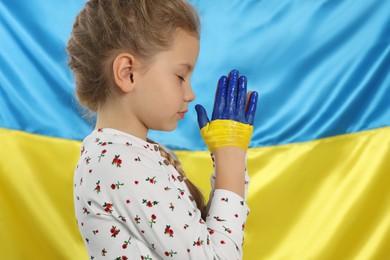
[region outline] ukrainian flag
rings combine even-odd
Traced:
[[[191,0],[201,15],[202,29],[200,54],[192,82],[197,99],[194,103],[201,103],[211,113],[216,83],[219,77],[234,68],[248,77],[249,88],[260,93],[253,138],[248,153],[248,168],[251,178],[249,201],[251,212],[246,228],[244,251],[244,259],[251,260],[307,260],[390,259],[390,1],[378,0],[283,0],[211,1]],[[77,227],[73,209],[73,171],[79,154],[80,142],[93,128],[93,119],[87,118],[75,100],[73,78],[67,66],[65,47],[76,14],[82,7],[85,1],[23,1],[3,0],[0,6],[0,259],[87,259],[87,255]],[[193,103],[188,114],[173,133],[152,132],[151,138],[166,145],[177,152],[187,173],[207,195],[209,190],[208,177],[212,170],[210,159],[199,133]]]

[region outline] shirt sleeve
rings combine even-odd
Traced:
[[[210,210],[205,222],[201,217],[201,213],[196,207],[178,174],[171,165],[166,165],[162,162],[150,157],[147,153],[134,149],[118,150],[112,151],[107,149],[104,154],[104,158],[96,156],[89,157],[89,163],[94,165],[76,191],[84,198],[76,206],[76,215],[84,222],[79,224],[80,230],[84,237],[89,240],[87,247],[90,255],[109,255],[113,258],[123,256],[131,258],[130,249],[137,240],[143,245],[136,248],[143,258],[147,259],[150,250],[161,258],[188,259],[242,259],[242,249],[243,231],[248,212],[247,204],[241,197],[231,191],[216,189],[213,193],[213,197],[210,202]],[[91,237],[97,242],[92,245]]]

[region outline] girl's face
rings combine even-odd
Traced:
[[[188,110],[188,105],[195,97],[190,84],[190,80],[199,52],[199,40],[192,35],[181,29],[177,29],[175,35],[172,46],[169,50],[158,53],[154,58],[151,64],[146,71],[135,72],[134,77],[136,84],[133,94],[132,110],[135,112],[135,117],[138,122],[131,122],[141,124],[147,129],[170,131],[174,130],[177,126],[179,120],[183,118]]]

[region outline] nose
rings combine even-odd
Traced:
[[[189,85],[185,88],[186,90],[184,94],[184,101],[188,102],[192,102],[195,98],[195,95],[192,89],[191,84],[187,84]]]

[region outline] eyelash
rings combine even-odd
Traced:
[[[177,77],[183,82],[185,82],[185,79],[183,77],[179,76]]]

